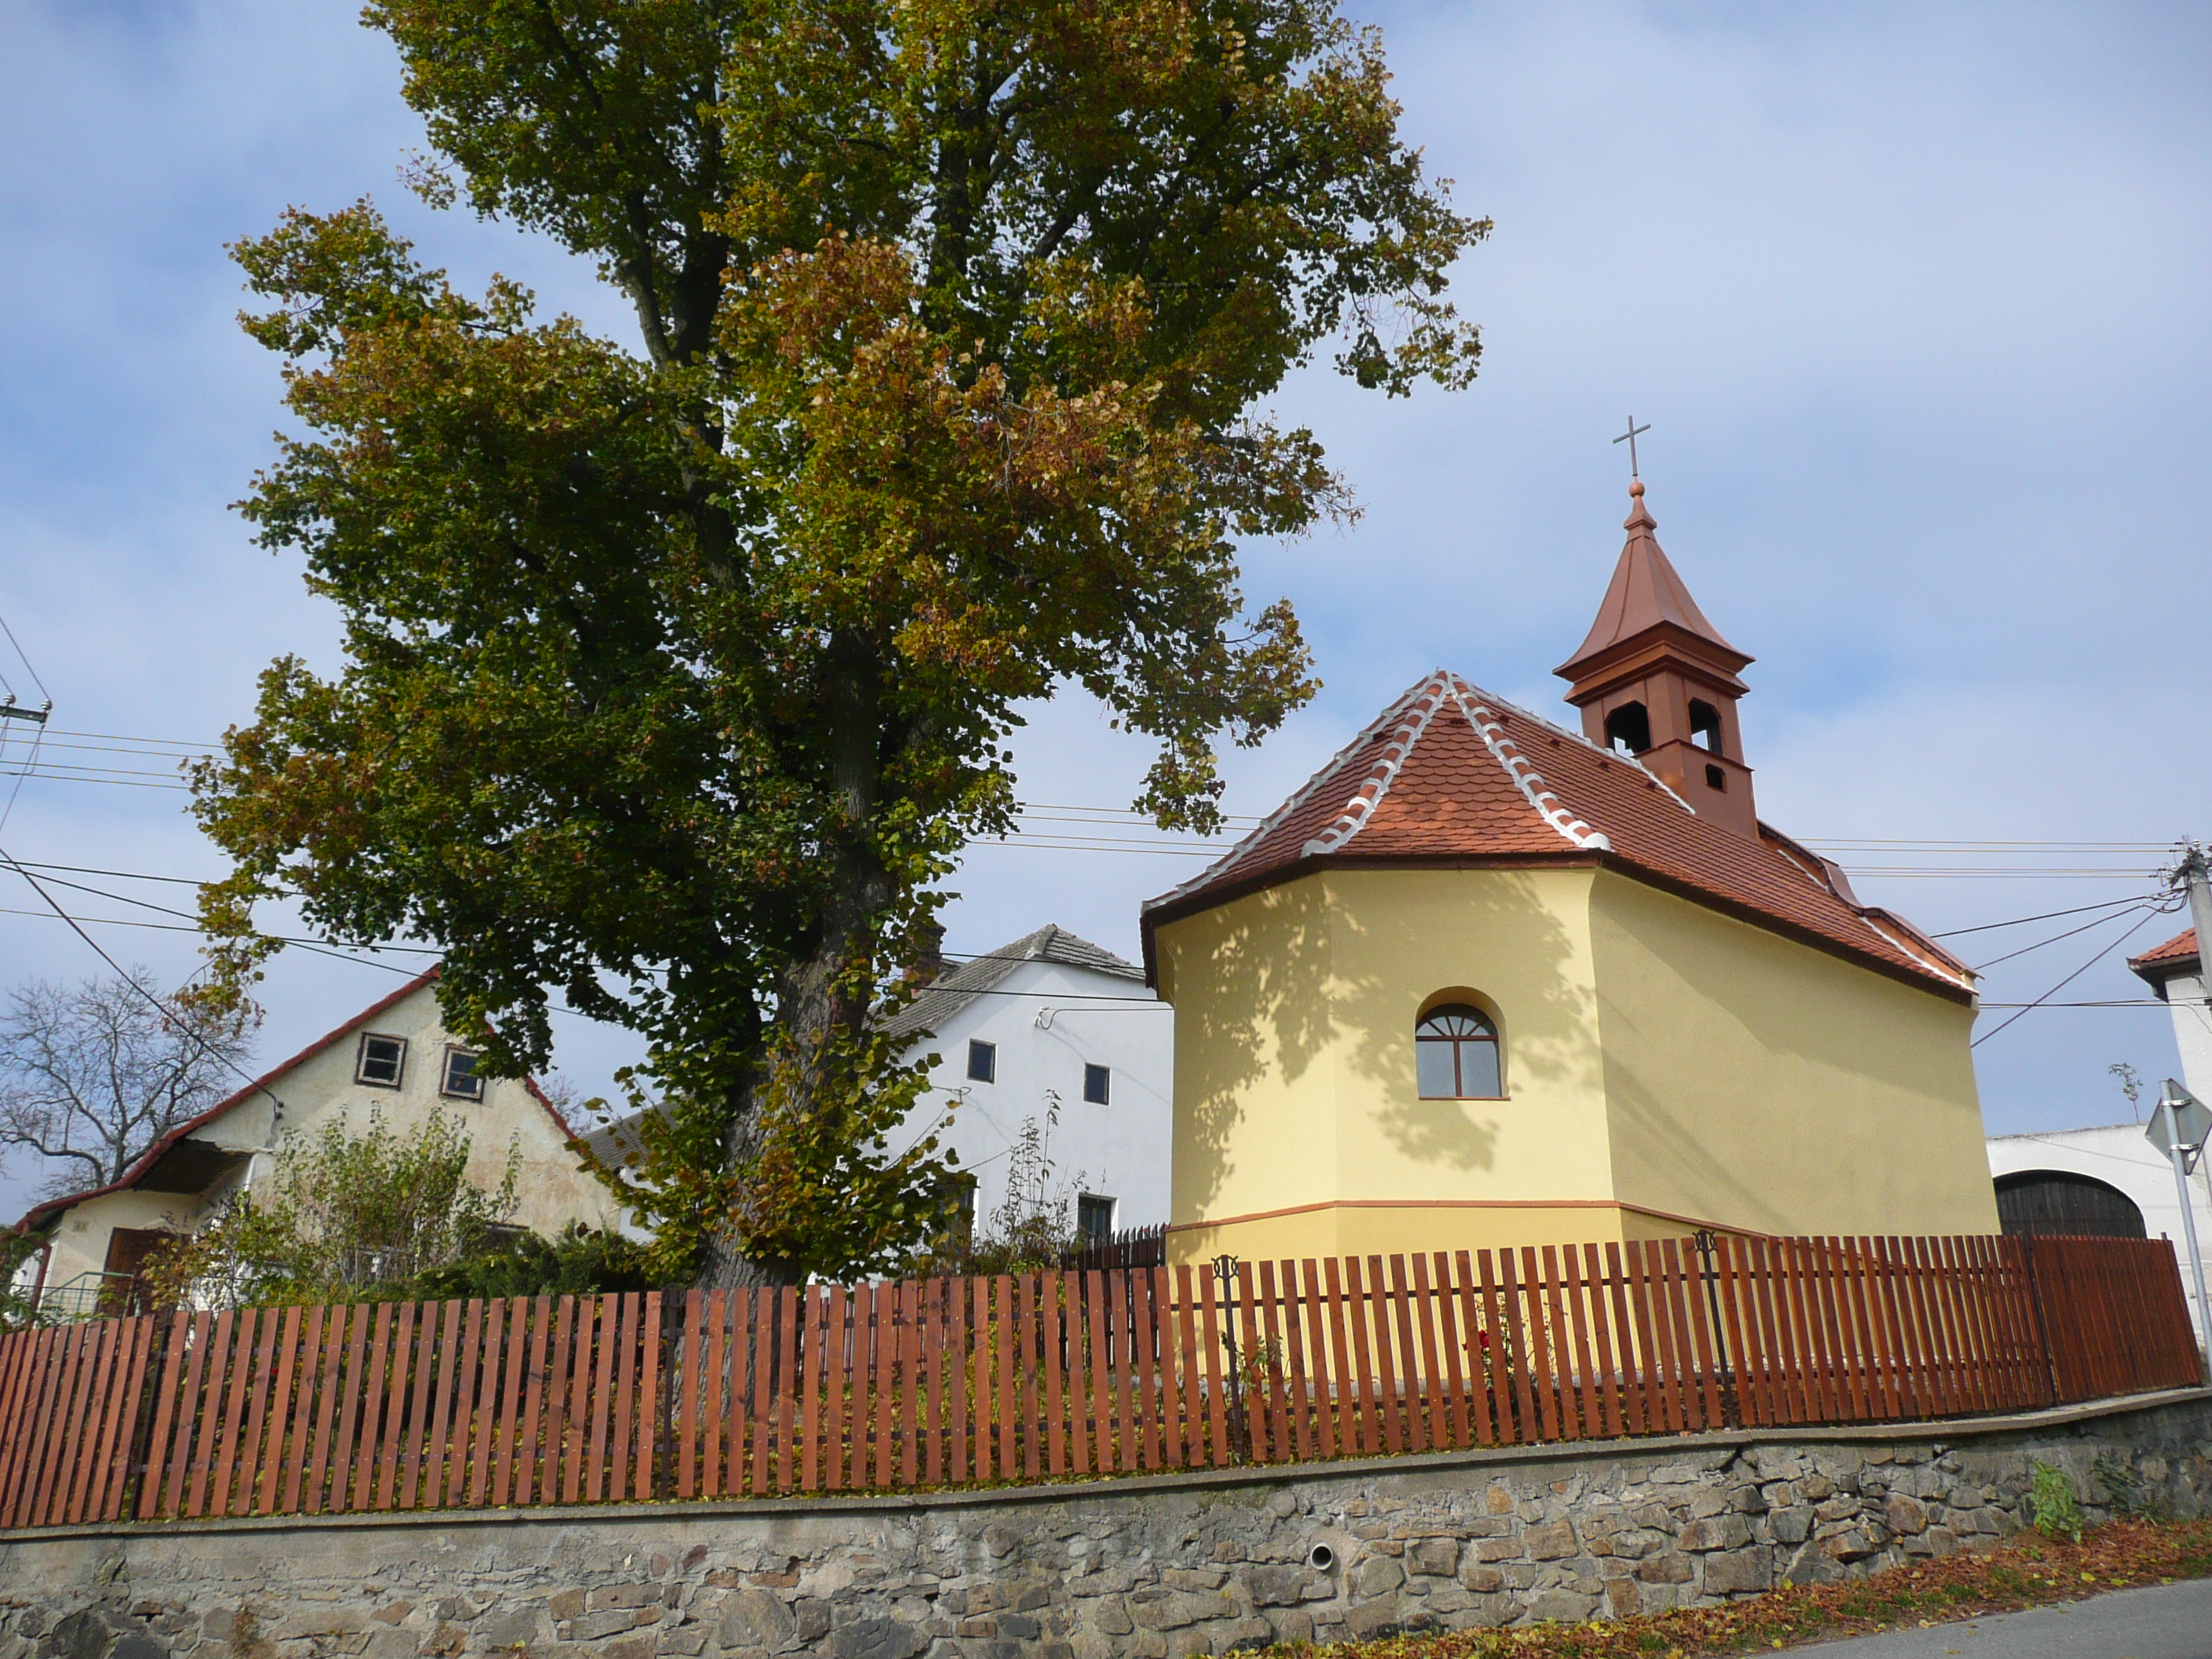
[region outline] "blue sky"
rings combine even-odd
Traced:
[[[1231,758],[1232,811],[1264,812],[1401,688],[1438,663],[1540,711],[1562,714],[1549,669],[1579,641],[1620,544],[1625,457],[1607,441],[1633,410],[1660,538],[1717,625],[1756,658],[1742,719],[1763,816],[1806,839],[2160,844],[2212,830],[2205,739],[2208,313],[2208,12],[2192,7],[1385,4],[1356,13],[1384,28],[1410,132],[1497,234],[1457,273],[1461,306],[1486,329],[1486,374],[1472,392],[1388,403],[1316,369],[1285,386],[1277,413],[1316,428],[1366,507],[1356,528],[1249,550],[1249,592],[1299,605],[1327,689],[1262,750]],[[499,226],[427,212],[393,181],[420,128],[398,100],[393,55],[343,3],[0,0],[0,605],[73,732],[205,743],[248,711],[254,673],[280,651],[331,662],[335,622],[227,509],[267,457],[279,414],[276,365],[234,329],[241,295],[221,246],[296,203],[326,209],[371,192],[465,283],[500,270],[624,339],[625,309],[565,253]],[[2113,1120],[2127,1110],[2105,1067],[2125,1060],[2155,1079],[2176,1066],[2161,1009],[2039,1011],[1977,1050],[1986,1118],[1998,1132]],[[981,951],[1050,919],[1133,954],[1138,904],[1194,867],[1171,854],[981,849],[957,882],[951,946]],[[172,790],[27,780],[0,842],[24,860],[193,877],[218,867]],[[2126,896],[2148,879],[1861,876],[1861,893],[1942,930]],[[1043,709],[1017,745],[1029,800],[1125,806],[1146,759],[1079,702]],[[287,1054],[398,981],[386,971],[292,954],[271,975],[264,1054]],[[1850,851],[1846,865],[2150,870],[2154,852]],[[0,914],[0,976],[75,975],[99,964],[57,921]],[[1994,969],[1989,1000],[2032,999],[2120,931],[2108,926]],[[109,927],[108,949],[170,980],[195,964],[188,936]],[[563,1028],[563,1068],[597,1090],[626,1046],[588,1028]],[[2114,951],[2063,994],[2069,1001],[2138,994]],[[2063,921],[1962,941],[1978,962],[2073,925]],[[157,769],[91,748],[47,758]],[[2132,938],[2139,950],[2179,927],[2160,918]],[[5,1208],[34,1171],[0,1176]],[[173,904],[182,888],[115,888]],[[133,914],[80,894],[88,914]]]

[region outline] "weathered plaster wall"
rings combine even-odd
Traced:
[[[274,1176],[273,1151],[283,1134],[317,1134],[325,1124],[343,1115],[349,1133],[361,1134],[374,1112],[398,1134],[411,1133],[437,1109],[459,1122],[471,1140],[468,1176],[488,1190],[503,1179],[511,1144],[520,1153],[515,1220],[548,1235],[576,1220],[595,1226],[618,1225],[623,1210],[604,1187],[580,1169],[556,1122],[520,1079],[486,1080],[480,1102],[441,1097],[444,1052],[453,1039],[441,1024],[434,986],[425,985],[281,1075],[267,1092],[255,1092],[195,1133],[194,1139],[256,1156],[246,1176],[261,1192]],[[57,1286],[105,1267],[110,1236],[117,1226],[188,1231],[203,1224],[215,1209],[197,1196],[131,1191],[96,1198],[74,1206],[56,1225],[46,1283]],[[404,1038],[408,1045],[399,1087],[377,1087],[356,1081],[356,1054],[362,1031]],[[284,1103],[281,1122],[271,1095]]]
[[[1828,1579],[1990,1541],[2019,1526],[2031,1458],[2065,1467],[2096,1519],[2124,1486],[2134,1502],[2196,1515],[2212,1497],[2212,1390],[2191,1390],[2150,1403],[1943,1426],[1940,1435],[1803,1431],[1474,1454],[910,1498],[479,1514],[465,1517],[71,1530],[0,1541],[0,1659],[283,1659],[520,1652],[556,1659],[759,1658],[809,1652],[849,1659],[1167,1659],[1270,1643],[1619,1614],[1754,1595],[1779,1581]]]
[[[1054,1193],[1087,1193],[1115,1200],[1115,1228],[1154,1227],[1170,1219],[1173,1011],[1138,981],[1054,962],[1024,962],[905,1053],[908,1060],[939,1055],[927,1090],[890,1142],[902,1147],[933,1131],[976,1180],[975,1213],[987,1224],[1006,1197],[1013,1149],[1031,1121],[1044,1136]],[[988,1084],[965,1075],[969,1038],[996,1045],[997,1077]],[[1084,1098],[1085,1062],[1109,1067],[1109,1100],[1102,1105]]]

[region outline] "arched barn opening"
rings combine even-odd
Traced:
[[[2020,1171],[1996,1178],[1995,1188],[2002,1232],[2013,1236],[2082,1236],[2139,1239],[2148,1237],[2144,1220],[2139,1207],[2122,1192],[2106,1182],[2075,1173],[2051,1170]]]

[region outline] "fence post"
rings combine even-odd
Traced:
[[[1729,1352],[1717,1290],[1718,1276],[1714,1259],[1716,1237],[1711,1230],[1700,1228],[1693,1235],[1710,1318],[1712,1338],[1722,1392],[1723,1422],[1729,1427],[1742,1427],[1742,1418],[1732,1358]]]
[[[2055,1352],[2050,1335],[2044,1304],[2042,1288],[2035,1264],[2034,1236],[2023,1234],[2019,1239],[2028,1298],[2035,1316],[2037,1337],[2041,1352],[2047,1392],[2046,1405],[2057,1405],[2060,1396]]]
[[[1250,1435],[1236,1333],[1238,1289],[1242,1262],[1235,1255],[1225,1253],[1216,1257],[1211,1265],[1218,1284],[1222,1311],[1221,1339],[1225,1347],[1227,1361],[1224,1387],[1231,1457],[1238,1462],[1251,1462]]]

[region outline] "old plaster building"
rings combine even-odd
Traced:
[[[1736,710],[1749,658],[1718,635],[1662,551],[1638,483],[1619,564],[1589,635],[1560,669],[1583,730],[1565,730],[1440,669],[1413,687],[1226,857],[1144,910],[1146,968],[1176,1012],[1173,1258],[1330,1255],[1648,1237],[1708,1226],[1796,1234],[1990,1233],[1997,1225],[1968,1044],[1976,999],[1969,969],[1902,919],[1858,902],[1840,870],[1759,820]]]
[[[620,1221],[620,1207],[567,1147],[573,1131],[533,1081],[476,1077],[472,1053],[443,1028],[437,1004],[434,967],[228,1097],[157,1139],[114,1184],[41,1202],[17,1225],[45,1240],[45,1249],[24,1267],[24,1285],[76,1304],[120,1293],[160,1237],[196,1231],[235,1192],[264,1188],[283,1135],[315,1133],[338,1114],[358,1133],[375,1113],[398,1134],[413,1133],[434,1108],[459,1119],[471,1141],[468,1175],[480,1188],[493,1188],[502,1180],[511,1145],[519,1153],[517,1224],[550,1235],[573,1221],[608,1227]]]

